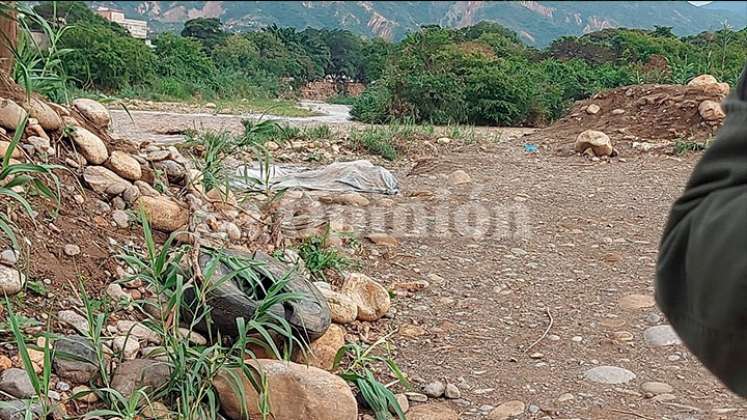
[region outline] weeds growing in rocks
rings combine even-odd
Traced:
[[[26,342],[26,337],[23,331],[19,316],[15,314],[7,297],[6,298],[6,308],[8,312],[8,323],[18,350],[18,356],[22,363],[23,368],[27,373],[36,396],[28,402],[27,413],[32,412],[31,405],[38,404],[43,418],[53,412],[53,405],[49,398],[51,371],[52,371],[51,352],[48,336],[44,338],[44,344],[41,348],[43,355],[43,365],[40,373],[37,372],[29,352],[29,348]]]
[[[84,336],[96,356],[96,374],[90,385],[90,390],[103,405],[87,413],[86,418],[111,417],[133,420],[141,418],[163,400],[169,407],[169,416],[181,419],[216,419],[220,408],[220,398],[212,382],[219,375],[227,375],[241,401],[245,404],[243,381],[248,380],[259,395],[257,410],[267,419],[271,411],[267,381],[261,369],[246,361],[258,359],[254,351],[260,349],[280,360],[289,360],[295,350],[308,351],[307,344],[295,336],[289,323],[272,309],[303,298],[298,294],[285,291],[286,280],[273,278],[264,282],[260,277],[261,264],[217,249],[204,249],[209,261],[191,267],[200,267],[196,273],[187,268],[200,250],[185,245],[177,246],[171,237],[160,246],[156,245],[148,220],[141,214],[145,244],[144,252],[127,251],[118,257],[128,265],[132,274],[127,281],[143,281],[157,298],[131,302],[100,302],[89,298],[81,286],[80,299],[84,304],[87,326]],[[153,363],[161,363],[168,367],[168,376],[161,384],[148,387],[139,385],[128,391],[116,386],[114,362],[119,370],[124,362],[122,354],[111,351],[107,331],[110,315],[121,308],[122,303],[144,315],[144,320],[133,324],[126,333],[125,340],[135,335],[135,328],[146,328],[151,340],[159,343],[157,348],[147,355]],[[43,363],[41,373],[30,355],[20,317],[13,312],[11,305],[7,302],[8,319],[24,370],[28,375],[36,395],[29,403],[45,416],[55,411],[55,403],[48,397],[53,357],[76,357],[68,354],[52,354],[53,341],[61,337],[43,336]],[[229,280],[257,302],[256,310],[246,319],[235,319],[237,332],[229,337],[214,327],[211,300],[213,290]],[[196,333],[206,330],[207,339]],[[242,411],[250,412],[245,405]]]
[[[338,351],[335,357],[334,367],[339,368],[343,360],[347,361],[346,366],[340,369],[339,375],[348,382],[355,386],[362,397],[374,413],[377,420],[386,420],[391,418],[390,410],[394,412],[400,420],[405,420],[405,415],[395,397],[388,387],[377,380],[372,370],[376,364],[383,364],[397,379],[397,383],[410,389],[410,384],[399,367],[389,355],[387,337],[382,337],[370,346],[363,346],[356,343],[348,343]],[[380,347],[384,347],[384,356],[376,354]]]
[[[227,184],[228,179],[224,171],[226,158],[230,157],[243,150],[255,149],[278,127],[273,121],[263,121],[255,123],[245,119],[245,131],[243,136],[235,136],[225,131],[217,132],[208,131],[200,133],[193,132],[187,133],[185,145],[192,149],[196,165],[201,174],[201,181],[205,191],[209,191],[215,187]]]
[[[2,170],[0,170],[0,196],[6,197],[19,206],[30,218],[34,219],[35,210],[25,196],[26,193],[36,193],[53,200],[59,205],[60,195],[59,191],[60,182],[57,176],[53,173],[53,169],[60,169],[60,166],[48,164],[26,163],[21,163],[12,159],[26,127],[27,119],[24,119],[16,129],[13,137],[8,146],[2,162]],[[19,249],[17,240],[12,223],[6,212],[0,212],[0,231],[11,240],[15,249]]]
[[[53,100],[60,102],[67,100],[68,79],[65,74],[63,63],[66,57],[73,50],[60,47],[62,36],[73,26],[53,26],[43,17],[36,13],[32,7],[24,2],[18,2],[15,6],[19,15],[20,36],[17,47],[12,51],[15,61],[13,72],[14,79],[28,92],[35,92],[46,96]],[[40,46],[32,36],[32,27],[41,31],[48,42],[44,47]],[[53,20],[57,20],[56,2],[53,2],[54,12]]]
[[[679,139],[674,142],[674,151],[676,155],[683,155],[692,152],[701,151],[706,149],[708,145],[708,142],[699,142],[688,139]]]
[[[331,270],[340,271],[352,265],[350,259],[340,253],[337,249],[327,246],[328,232],[323,236],[313,236],[303,241],[298,250],[300,256],[306,264],[306,267],[313,276],[326,281],[325,270]]]
[[[243,119],[242,123],[244,127],[244,137],[251,139],[251,143],[255,143],[263,144],[268,141],[272,141],[276,143],[286,143],[295,140],[318,140],[331,138],[334,134],[334,130],[328,125],[324,124],[307,127],[300,127],[287,124],[280,124],[271,120],[259,121],[248,119]]]
[[[350,140],[356,148],[361,148],[372,154],[380,156],[387,160],[395,160],[398,156],[397,150],[392,143],[392,134],[389,128],[370,127],[362,130],[352,130],[350,133]]]

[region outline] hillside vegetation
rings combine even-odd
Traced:
[[[103,91],[109,94],[159,100],[201,100],[292,97],[299,86],[328,75],[362,81],[370,86],[353,104],[352,115],[362,122],[380,123],[403,119],[437,124],[460,123],[495,125],[540,126],[560,117],[574,100],[585,98],[601,90],[641,83],[685,83],[698,74],[708,73],[733,85],[747,56],[747,31],[722,30],[677,38],[669,27],[658,27],[654,30],[608,29],[577,37],[562,37],[543,50],[527,46],[515,32],[495,23],[484,22],[456,30],[431,25],[409,34],[398,44],[378,39],[367,39],[343,30],[281,28],[274,25],[259,31],[228,33],[217,18],[198,18],[187,21],[180,34],[164,33],[155,36],[153,49],[132,38],[122,28],[99,17],[82,2],[60,3],[56,9],[49,1],[36,6],[36,10],[54,24],[61,15],[68,25],[57,41],[57,49],[69,52],[60,63],[70,83],[82,89]]]
[[[716,2],[729,4],[731,11],[697,7],[686,1],[602,1],[484,1],[480,2],[450,1],[201,1],[180,2],[166,1],[92,1],[87,3],[94,7],[102,6],[122,9],[129,17],[146,20],[158,31],[179,31],[185,20],[196,17],[218,17],[233,31],[250,31],[273,25],[292,27],[302,30],[308,27],[347,30],[360,35],[400,41],[410,32],[416,31],[423,25],[439,25],[445,27],[461,27],[474,25],[482,21],[495,22],[518,33],[524,43],[538,47],[545,47],[560,36],[579,35],[604,28],[623,27],[653,29],[654,25],[671,26],[674,33],[681,36],[719,29],[724,22],[740,28],[747,24],[747,16],[744,2]]]

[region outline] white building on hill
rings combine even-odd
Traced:
[[[103,7],[99,7],[96,11],[99,15],[112,22],[117,23],[125,28],[130,33],[132,37],[140,39],[146,39],[148,34],[148,25],[147,21],[127,19],[122,11]]]

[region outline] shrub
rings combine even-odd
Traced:
[[[355,120],[371,123],[385,123],[390,120],[390,109],[392,105],[392,97],[391,93],[387,87],[380,84],[376,84],[366,89],[363,94],[354,100],[350,113]]]

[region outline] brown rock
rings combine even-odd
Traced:
[[[27,102],[24,106],[30,116],[38,120],[38,123],[46,130],[56,131],[62,128],[63,124],[61,117],[55,112],[55,110],[44,102],[35,98],[31,98],[30,102]]]
[[[127,398],[138,388],[146,388],[151,392],[167,384],[170,377],[170,369],[167,363],[151,359],[136,359],[123,362],[117,368],[112,378],[111,387],[119,392]]]
[[[655,300],[653,296],[649,295],[636,294],[632,294],[624,297],[620,299],[619,304],[621,308],[628,310],[635,310],[649,308],[655,306]]]
[[[448,181],[449,185],[454,186],[470,183],[472,178],[463,170],[457,170],[453,172],[448,176]]]
[[[98,128],[103,129],[109,126],[111,119],[108,109],[98,102],[94,100],[86,98],[79,98],[72,102],[73,107],[78,111],[95,126]]]
[[[142,209],[149,220],[152,227],[158,230],[168,232],[172,232],[187,224],[189,220],[189,212],[187,208],[163,196],[158,197],[140,196],[135,203],[136,207]]]
[[[99,165],[105,162],[109,156],[106,144],[99,137],[82,127],[73,127],[71,136],[77,147],[79,152],[84,156],[89,163]]]
[[[395,247],[399,245],[399,243],[397,239],[391,235],[384,233],[375,232],[370,234],[365,237],[372,242],[377,245],[389,247]]]
[[[699,105],[698,109],[699,113],[704,120],[710,122],[719,121],[725,118],[725,114],[721,106],[718,102],[710,100],[705,100]]]
[[[578,135],[575,145],[575,151],[579,153],[585,152],[587,149],[591,149],[595,156],[611,156],[614,151],[612,143],[609,137],[604,132],[593,130],[586,130]]]
[[[134,181],[141,179],[142,173],[140,163],[127,153],[120,151],[113,151],[109,159],[108,166],[116,173],[123,178]]]
[[[6,141],[0,141],[0,159],[4,158],[5,155],[11,143]],[[12,158],[19,159],[23,158],[23,154],[19,146],[17,145],[14,149],[11,156]]]
[[[489,420],[506,420],[514,417],[519,416],[524,413],[526,407],[524,402],[516,400],[512,401],[509,401],[502,404],[497,407],[492,411],[490,413],[487,418]]]
[[[16,129],[27,115],[26,111],[12,100],[0,98],[0,126],[12,131]]]
[[[400,282],[393,284],[390,288],[397,290],[401,290],[409,292],[417,292],[425,289],[429,287],[429,282],[425,280],[415,280],[417,281]]]
[[[331,318],[333,322],[340,324],[345,324],[350,323],[356,320],[358,315],[358,307],[355,301],[349,296],[334,291],[328,287],[318,287],[323,296],[325,297],[330,308]]]
[[[719,82],[714,76],[708,74],[704,74],[698,76],[694,78],[689,82],[688,81],[688,86],[704,86],[716,84]]]
[[[355,302],[358,307],[358,314],[357,319],[365,321],[375,321],[379,319],[388,312],[391,305],[390,297],[388,292],[382,285],[365,275],[360,273],[349,273],[345,278],[341,293],[350,297]]]
[[[106,168],[101,166],[89,166],[84,169],[83,176],[85,182],[95,191],[100,193],[104,193],[112,195],[119,195],[129,188],[132,185],[127,181],[123,179],[113,172]]]
[[[587,106],[586,111],[588,114],[593,115],[599,113],[600,109],[601,108],[597,105],[595,104],[591,104]]]
[[[324,335],[310,344],[306,353],[300,350],[296,352],[293,361],[297,363],[310,365],[324,370],[331,371],[334,363],[335,357],[339,349],[345,345],[345,330],[338,325],[332,324]]]
[[[288,362],[261,359],[247,362],[262,371],[267,378],[271,418],[287,420],[357,420],[358,416],[357,402],[346,382],[339,377],[317,368]],[[247,377],[240,370],[222,371],[213,382],[221,401],[222,410],[230,419],[239,420],[261,418],[258,408],[258,394]],[[249,413],[242,413],[242,406],[246,407]],[[239,397],[245,395],[243,403]]]
[[[459,420],[458,414],[445,403],[432,403],[415,406],[410,409],[407,414],[407,420]]]
[[[367,198],[358,193],[352,192],[350,193],[345,193],[320,197],[319,199],[322,203],[329,204],[343,205],[360,206],[360,207],[367,206],[370,202]]]

